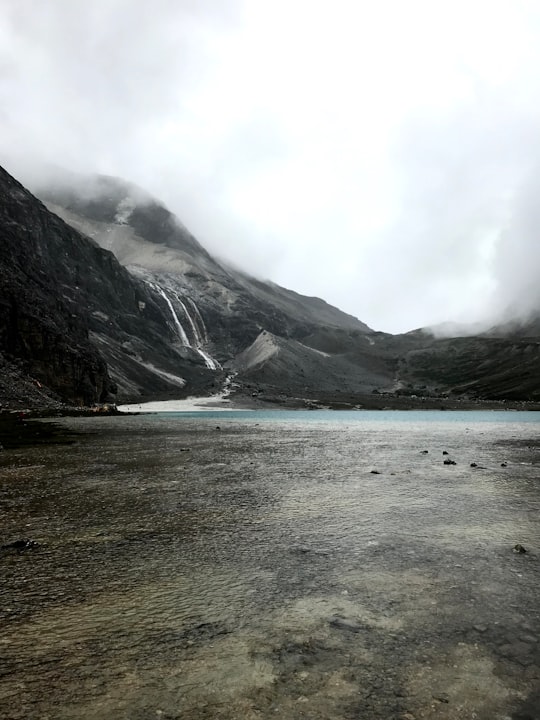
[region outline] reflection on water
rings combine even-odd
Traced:
[[[1,550],[0,717],[5,718],[409,718],[484,718],[533,717],[540,674],[538,462],[533,414],[512,414],[511,422],[459,421],[452,412],[423,423],[417,416],[373,422],[317,414],[316,422],[291,412],[288,423],[257,416],[226,418],[153,416],[72,419],[61,421],[82,434],[74,445],[29,448],[2,453],[0,496],[4,543],[27,536],[42,543],[36,550]],[[517,542],[530,551],[522,555],[511,551]],[[442,465],[446,457],[457,465]]]

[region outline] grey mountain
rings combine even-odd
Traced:
[[[29,389],[49,396],[80,403],[174,397],[215,392],[232,371],[239,387],[248,394],[284,402],[292,398],[344,406],[365,404],[368,397],[382,396],[389,405],[398,396],[493,398],[520,400],[540,397],[538,322],[495,328],[488,334],[442,340],[423,330],[396,336],[375,332],[359,320],[316,298],[306,297],[240,271],[212,257],[172,213],[143,190],[120,179],[102,176],[87,177],[59,171],[31,188],[39,200],[3,170],[0,174],[2,233],[0,268],[5,281],[0,289],[0,357],[7,380],[0,392],[7,401],[30,399]]]

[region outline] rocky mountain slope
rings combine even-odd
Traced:
[[[161,398],[210,393],[219,388],[228,374],[235,373],[237,386],[248,395],[281,401],[294,398],[313,404],[330,402],[339,406],[369,405],[366,399],[378,397],[389,406],[399,397],[540,400],[540,342],[537,319],[524,326],[515,323],[480,336],[440,339],[423,330],[395,336],[372,331],[366,324],[317,298],[309,298],[238,271],[213,258],[162,204],[134,185],[106,176],[83,177],[62,172],[32,188],[41,202],[4,171],[0,173],[1,234],[0,271],[6,280],[0,288],[0,361],[5,363],[4,384],[0,383],[0,396],[9,402],[18,393],[24,399],[29,387],[44,395],[80,403]]]
[[[264,329],[291,338],[324,325],[370,333],[368,326],[315,298],[307,298],[227,268],[216,262],[165,208],[131,185],[108,178],[91,179],[97,185],[73,192],[73,182],[59,189],[44,194],[48,208],[4,170],[0,172],[1,222],[0,271],[5,280],[0,289],[0,353],[4,361],[17,369],[5,375],[15,389],[20,374],[38,388],[63,400],[85,404],[114,400],[167,397],[216,391],[229,371],[222,367],[253,342]],[[3,387],[3,398],[9,399],[9,387]]]
[[[50,211],[5,171],[0,169],[0,277],[0,350],[3,360],[19,369],[9,373],[14,389],[10,392],[16,396],[17,372],[21,373],[39,389],[47,389],[61,400],[87,404],[112,400],[124,394],[167,393],[185,386],[188,382],[195,387],[206,387],[216,379],[201,356],[189,348],[177,347],[177,335],[166,301],[158,290],[132,275],[120,264],[112,253],[78,232]],[[182,376],[177,370],[182,360]],[[5,387],[4,398],[10,394]]]
[[[71,175],[68,182],[60,178],[37,191],[52,211],[114,253],[131,273],[165,294],[175,315],[180,337],[190,334],[195,321],[203,330],[206,349],[220,366],[237,373],[250,384],[254,368],[242,368],[235,358],[260,337],[269,334],[279,339],[280,355],[267,366],[257,368],[256,374],[261,382],[272,377],[271,392],[300,395],[315,388],[323,392],[336,391],[344,384],[353,388],[355,392],[370,392],[375,380],[389,387],[394,380],[386,374],[375,376],[337,356],[301,345],[304,338],[320,334],[351,333],[361,339],[374,332],[364,323],[317,298],[306,297],[268,282],[264,282],[217,261],[204,250],[180,222],[159,203],[134,186],[112,178],[78,178]],[[188,337],[188,342],[197,341],[196,337]]]

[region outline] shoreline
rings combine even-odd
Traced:
[[[3,451],[43,444],[71,444],[77,440],[78,432],[67,428],[59,422],[62,418],[105,417],[123,418],[161,413],[176,413],[235,412],[264,410],[269,411],[304,411],[331,410],[352,412],[357,411],[369,412],[392,411],[406,413],[410,411],[438,412],[442,410],[469,412],[540,412],[540,406],[536,403],[522,403],[484,402],[473,405],[454,402],[451,407],[429,406],[409,403],[401,406],[349,407],[326,405],[318,405],[298,399],[292,399],[298,402],[264,401],[243,397],[224,398],[220,396],[209,396],[205,397],[191,397],[178,400],[154,401],[101,408],[78,407],[67,406],[60,409],[43,408],[11,409],[1,408],[0,413],[0,457]]]
[[[106,416],[121,416],[151,412],[164,412],[166,406],[173,412],[260,410],[265,409],[288,410],[385,410],[408,411],[412,410],[465,411],[540,411],[540,402],[529,400],[473,400],[441,398],[413,399],[404,397],[388,396],[358,396],[354,398],[324,397],[314,398],[296,397],[278,394],[261,394],[255,397],[237,393],[229,394],[220,393],[209,396],[190,396],[182,398],[148,399],[92,406],[82,406],[64,405],[56,407],[33,405],[33,404],[13,406],[0,405],[0,418],[53,419],[57,417]]]
[[[234,376],[228,376],[221,390],[210,395],[174,397],[148,396],[129,398],[118,404],[113,402],[90,406],[77,406],[64,403],[45,404],[0,402],[0,435],[4,434],[6,426],[24,420],[33,419],[53,419],[64,417],[124,416],[138,414],[169,412],[187,412],[270,410],[329,410],[352,411],[358,410],[381,411],[442,411],[513,411],[540,412],[540,402],[535,400],[493,399],[441,396],[418,396],[399,393],[358,393],[350,394],[346,392],[321,393],[313,392],[309,398],[305,395],[296,396],[289,392],[283,392],[272,386],[246,387],[234,381]]]

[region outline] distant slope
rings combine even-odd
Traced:
[[[266,392],[281,393],[288,396],[307,397],[323,401],[326,396],[363,394],[370,393],[376,388],[391,391],[394,385],[393,364],[387,364],[379,357],[368,352],[363,355],[358,349],[351,353],[336,354],[326,353],[308,346],[296,340],[282,338],[263,331],[249,347],[235,358],[230,365],[246,383],[252,383]]]
[[[453,394],[485,399],[540,400],[540,338],[532,339],[493,338],[479,337],[475,338],[458,338],[435,341],[430,346],[410,351],[401,361],[400,378],[414,387],[420,385],[428,386],[439,393],[448,392]]]

